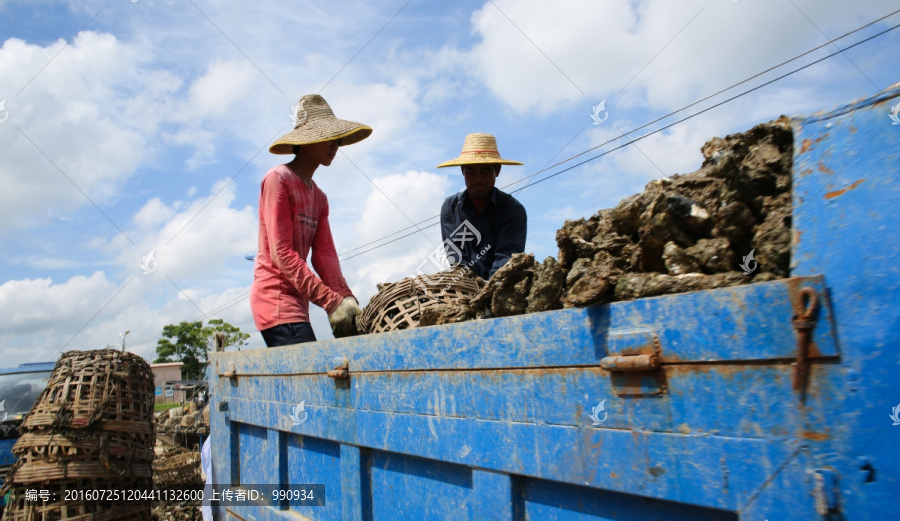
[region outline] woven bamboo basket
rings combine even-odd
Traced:
[[[65,490],[152,489],[152,468],[155,434],[153,429],[154,381],[150,367],[142,358],[131,353],[107,349],[91,351],[73,351],[64,353],[56,366],[47,386],[20,426],[21,436],[11,451],[18,459],[7,475],[2,492],[11,491],[10,500],[4,512],[3,521],[28,521],[113,520],[150,519],[150,504],[112,505],[89,501],[65,501]],[[28,499],[26,491],[47,491],[50,501]]]
[[[424,309],[444,303],[454,303],[474,297],[481,287],[477,279],[465,268],[458,267],[450,270],[431,275],[421,275],[400,280],[385,287],[374,296],[357,319],[357,329],[362,333],[375,333],[414,328],[418,326]]]
[[[195,484],[200,484],[204,481],[200,478],[201,457],[199,452],[186,451],[167,455],[156,460],[154,467],[154,480],[159,487],[175,487],[180,485]]]

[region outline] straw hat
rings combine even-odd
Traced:
[[[502,159],[498,150],[495,137],[493,135],[480,133],[474,133],[466,136],[461,154],[458,158],[442,163],[437,168],[475,164],[523,165],[523,163],[506,159]]]
[[[371,134],[372,128],[363,124],[336,118],[332,110],[323,97],[317,94],[310,94],[302,97],[294,109],[294,129],[279,138],[269,149],[272,154],[293,154],[293,145],[301,145],[310,144],[338,139],[342,139],[342,145],[349,145],[363,140]]]

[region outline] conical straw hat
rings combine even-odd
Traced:
[[[301,145],[310,144],[338,139],[342,139],[342,145],[348,145],[361,141],[371,134],[372,128],[363,124],[336,118],[332,110],[323,97],[317,94],[302,96],[294,112],[295,125],[293,130],[280,137],[269,149],[272,154],[293,154],[293,145]]]
[[[437,166],[437,168],[475,164],[523,165],[523,163],[501,158],[497,146],[495,137],[490,134],[474,133],[466,136],[461,154],[458,158],[447,161]]]

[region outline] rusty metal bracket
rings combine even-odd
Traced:
[[[331,370],[327,371],[327,376],[336,380],[349,379],[350,375],[349,370],[349,360],[344,357],[338,357],[333,361],[338,364]]]
[[[634,334],[622,334],[623,339],[631,337],[638,342],[637,346],[628,341],[624,342],[625,346],[619,353],[604,357],[600,361],[600,368],[610,372],[613,390],[620,396],[658,395],[666,392],[667,386],[662,364],[661,346],[657,335],[646,331],[639,331]]]
[[[600,361],[600,365],[603,369],[608,371],[631,372],[657,370],[660,366],[659,357],[655,354],[641,354],[643,355],[623,356],[611,356],[605,357]]]
[[[793,389],[801,391],[801,397],[805,396],[809,374],[809,365],[808,358],[813,329],[815,328],[818,308],[818,296],[816,290],[811,287],[800,289],[796,309],[800,310],[792,317],[792,323],[797,333],[798,346],[794,368],[793,383]]]

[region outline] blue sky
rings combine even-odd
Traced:
[[[269,143],[290,128],[289,110],[303,94],[321,92],[339,117],[367,123],[375,129],[369,140],[344,148],[330,167],[317,170],[315,180],[330,198],[332,231],[340,254],[437,215],[443,198],[464,188],[460,172],[434,166],[457,155],[467,132],[495,133],[503,156],[526,163],[523,167],[504,167],[497,185],[502,187],[747,78],[900,8],[891,1],[748,0],[545,2],[535,0],[290,3],[262,0],[241,6],[206,1],[103,1],[53,2],[0,0],[0,121],[0,311],[0,351],[9,365],[55,359],[61,351],[117,345],[125,328],[132,350],[151,359],[162,326],[184,320],[222,318],[253,334],[248,349],[264,345],[253,325],[247,298],[253,267],[243,256],[256,251],[259,183],[267,169],[289,158],[268,154]],[[554,235],[564,220],[589,216],[638,191],[651,179],[695,170],[701,163],[699,148],[709,138],[745,130],[781,115],[807,114],[882,90],[898,80],[898,29],[615,152],[515,193],[530,215],[527,249],[540,259],[557,253]],[[413,272],[441,242],[433,219],[413,234],[357,256],[343,255],[343,272],[363,304],[374,294],[376,282],[395,281]],[[899,14],[640,131],[637,136],[699,111],[900,23]],[[313,326],[320,339],[331,338],[324,311],[313,310]],[[609,119],[595,126],[589,114],[604,99]],[[153,250],[157,269],[145,275],[139,264]],[[535,177],[552,174],[578,161],[570,161]],[[612,149],[619,141],[581,157]]]

